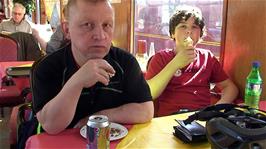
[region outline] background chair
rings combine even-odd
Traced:
[[[20,50],[20,46],[18,42],[14,39],[11,37],[7,35],[1,34],[0,32],[0,62],[3,61],[17,61],[18,57],[18,51]]]
[[[19,54],[17,54],[20,49],[18,42],[9,36],[8,35],[0,34],[0,62],[13,61],[17,61],[18,55]],[[14,86],[8,86],[4,85],[9,83],[6,81],[10,81],[9,79],[0,78],[0,79],[4,80],[2,81],[3,85],[0,94],[0,104],[1,114],[2,118],[4,116],[4,112],[3,107],[13,105],[17,103],[17,97],[21,96],[20,95],[19,89]],[[3,77],[4,75],[2,74],[1,76]]]
[[[12,110],[12,111],[9,123],[10,133],[10,139],[9,137],[10,147],[11,149],[20,147],[17,145],[21,145],[24,143],[20,142],[19,141],[19,136],[21,136],[21,134],[19,134],[19,128],[21,124],[22,126],[24,122],[29,122],[31,118],[33,118],[35,115],[34,111],[32,109],[32,105],[34,101],[33,97],[32,88],[34,84],[34,76],[33,74],[36,67],[41,62],[44,57],[42,57],[38,60],[33,63],[30,73],[30,88],[26,88],[28,89],[23,91],[25,91],[23,96],[25,97],[25,103],[15,106]]]
[[[21,51],[20,49],[18,52],[18,60],[27,61],[35,61],[39,59],[43,54],[39,47],[38,42],[34,37],[32,34],[21,32],[16,32],[9,35],[19,43]]]
[[[13,81],[16,83],[7,83],[10,85],[7,85],[3,84],[1,89],[0,92],[0,103],[1,117],[4,117],[4,107],[13,107],[20,104],[25,102],[26,96],[27,95],[26,93],[28,89],[29,85],[29,78],[23,77],[25,78],[16,78],[16,81]],[[9,78],[7,82],[13,82],[12,78],[10,80]],[[4,83],[6,82],[5,80]]]
[[[4,74],[5,72],[4,67],[1,72],[2,74],[0,79],[2,79],[3,84],[2,88],[0,92],[0,107],[1,117],[4,117],[4,107],[12,107],[25,102],[25,97],[23,93],[23,90],[28,87],[29,87],[29,78],[24,77],[22,78],[11,78]],[[37,47],[37,52],[31,54],[31,52],[23,52],[21,49],[20,44],[16,41],[20,39],[25,42],[27,41],[22,39],[26,38],[31,37],[27,35],[21,34],[15,34],[12,36],[17,37],[17,40],[13,38],[9,35],[0,34],[0,62],[9,62],[29,60],[34,60],[39,58],[40,57],[40,53],[38,45],[34,48],[36,49]],[[28,43],[32,42],[32,38],[28,38]],[[33,46],[28,46],[29,44],[25,44],[28,48],[33,48]],[[14,83],[9,83],[12,82]],[[23,45],[24,46],[24,42]]]

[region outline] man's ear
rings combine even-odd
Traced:
[[[61,25],[65,38],[70,40],[69,27],[69,23],[66,21],[62,22],[61,21]]]

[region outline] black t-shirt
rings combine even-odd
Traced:
[[[92,87],[83,89],[78,102],[75,115],[71,123],[68,127],[69,128],[73,127],[79,120],[98,111],[105,109],[117,107],[124,104],[129,103],[139,103],[149,101],[153,100],[152,99],[148,85],[143,77],[142,72],[136,59],[129,53],[120,49],[115,47],[111,47],[109,54],[103,58],[114,68],[116,72],[114,77],[112,77],[108,86],[102,85],[104,84],[98,82]],[[71,51],[71,43],[64,48],[57,51],[43,59],[34,70],[33,77],[33,108],[35,113],[41,110],[46,103],[57,95],[63,87],[67,81],[78,69]]]

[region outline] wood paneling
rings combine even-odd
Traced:
[[[116,3],[112,4],[115,10],[115,27],[113,43],[116,46],[125,49],[129,51],[130,49],[130,38],[131,20],[131,0],[121,0],[121,3]]]
[[[251,65],[252,61],[257,60],[261,61],[261,75],[264,81],[263,92],[261,98],[266,99],[266,50],[266,0],[228,0],[227,18],[226,23],[225,30],[225,38],[223,58],[223,65],[225,70],[230,76],[240,89],[240,97],[243,98],[246,78],[251,69]]]
[[[40,9],[41,7],[40,16],[41,18],[40,23],[42,24],[46,24],[47,23],[47,19],[45,7],[45,1],[44,0],[40,0],[40,6],[41,4]]]

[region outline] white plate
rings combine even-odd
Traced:
[[[120,139],[124,137],[128,134],[128,132],[127,128],[122,125],[121,125],[117,123],[112,123],[111,121],[110,126],[110,141],[116,140]],[[82,137],[86,138],[86,125],[84,126],[80,129],[80,133]]]

